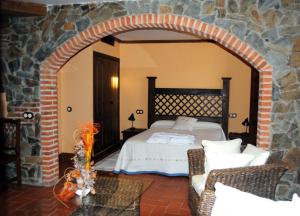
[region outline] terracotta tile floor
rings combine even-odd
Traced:
[[[53,216],[70,215],[78,205],[78,199],[74,198],[70,203],[70,208],[66,208],[53,197],[52,188],[43,187],[25,186],[27,185],[18,186],[14,184],[10,184],[4,192],[0,192],[0,215],[19,215],[40,216],[49,215]],[[157,175],[146,174],[144,175],[130,175],[129,178],[141,178],[150,179],[154,182],[141,197],[141,216],[156,216],[163,215],[167,216],[176,215],[190,215],[190,211],[187,204],[188,184],[188,178],[184,177],[168,177]],[[105,174],[109,176],[114,174]]]

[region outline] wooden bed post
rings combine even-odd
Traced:
[[[154,121],[154,119],[155,105],[154,107],[155,99],[155,82],[157,77],[147,77],[148,81],[148,127],[149,129],[151,125]]]
[[[226,138],[228,137],[228,127],[229,109],[229,98],[230,82],[231,78],[229,77],[223,77],[222,80],[223,80],[222,101],[222,127],[225,134]]]

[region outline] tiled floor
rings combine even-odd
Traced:
[[[156,175],[147,175],[153,179],[153,183],[149,189],[143,194],[141,201],[141,214],[146,216],[151,215],[183,215],[190,215],[190,213],[187,201],[188,193],[188,179],[184,177],[167,177]]]
[[[0,192],[0,215],[21,215],[38,216],[51,215],[55,216],[68,215],[73,212],[78,205],[78,199],[73,199],[70,203],[70,208],[66,208],[55,199],[52,192],[52,188],[27,186],[24,185],[20,187],[12,183],[4,192]],[[132,175],[127,177],[134,178],[143,178],[152,180],[154,182],[141,197],[141,215],[145,216],[154,215],[152,216],[165,215],[190,215],[190,213],[187,202],[188,186],[188,178],[184,177],[168,177],[157,175],[144,174],[146,175]],[[107,175],[113,175],[112,173]]]

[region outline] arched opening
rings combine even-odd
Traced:
[[[48,58],[41,64],[41,141],[43,160],[42,166],[43,174],[43,181],[45,185],[54,183],[58,176],[58,142],[57,87],[57,72],[68,60],[82,49],[109,34],[142,28],[148,29],[155,28],[179,31],[193,34],[207,38],[217,42],[246,61],[259,71],[260,75],[259,96],[257,138],[257,145],[262,148],[270,148],[270,128],[272,97],[272,67],[252,48],[247,44],[225,30],[213,25],[210,25],[199,20],[183,16],[165,15],[145,14],[143,15],[122,17],[97,24],[85,30],[67,41],[61,46]]]

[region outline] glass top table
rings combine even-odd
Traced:
[[[132,178],[120,177],[115,177],[101,176],[96,179],[95,185],[96,193],[95,195],[89,194],[82,199],[81,207],[75,210],[72,214],[72,216],[103,216],[110,215],[108,216],[117,215],[125,216],[128,215],[139,215],[140,211],[140,197],[145,190],[151,185],[151,180],[136,179]]]

